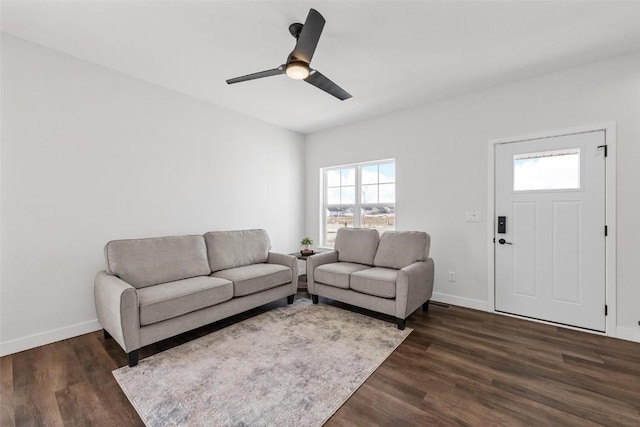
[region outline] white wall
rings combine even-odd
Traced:
[[[98,329],[93,301],[93,280],[96,272],[103,268],[103,244],[112,239],[203,233],[210,230],[265,228],[269,232],[274,250],[289,252],[299,249],[299,241],[303,233],[303,187],[304,137],[299,134],[193,99],[108,69],[8,36],[2,35],[1,260],[1,343],[5,354]]]
[[[336,165],[395,157],[397,172],[397,228],[423,230],[432,235],[432,256],[436,263],[435,299],[478,309],[486,309],[488,294],[488,243],[492,236],[487,232],[488,188],[488,143],[490,139],[530,134],[613,121],[617,122],[617,310],[617,336],[640,341],[640,263],[637,256],[640,243],[640,166],[640,52],[437,103],[407,110],[366,121],[308,135],[306,141],[306,234],[319,239],[319,168]],[[465,223],[466,210],[481,210],[484,216],[481,223]],[[446,281],[449,270],[457,272],[457,282]]]

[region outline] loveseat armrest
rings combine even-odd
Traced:
[[[103,327],[127,353],[131,352],[140,348],[139,339],[140,324],[139,319],[139,305],[138,296],[135,288],[116,276],[101,271],[97,274],[94,284],[94,295],[96,310],[99,322]]]
[[[308,291],[311,295],[315,295],[314,269],[321,265],[338,262],[338,254],[335,250],[330,252],[326,252],[313,255],[307,258],[306,262],[307,284]]]
[[[268,258],[267,263],[272,264],[277,264],[285,266],[291,268],[292,272],[291,291],[291,295],[295,295],[297,293],[298,281],[298,268],[297,259],[295,256],[272,252],[268,252]]]
[[[429,258],[427,260],[414,263],[399,270],[397,283],[396,296],[396,318],[405,319],[419,307],[430,299],[433,292],[434,270],[434,264],[433,259]]]

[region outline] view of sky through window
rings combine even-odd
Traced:
[[[514,156],[514,191],[550,190],[567,189],[580,189],[580,149],[572,149],[570,150],[560,150],[534,153],[520,154]]]

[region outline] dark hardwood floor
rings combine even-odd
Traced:
[[[428,312],[418,311],[408,319],[407,326],[415,329],[405,341],[337,412],[328,422],[326,426],[495,425],[576,425],[640,426],[640,344],[623,341],[468,309],[432,303]],[[142,422],[114,379],[110,371],[126,364],[126,355],[113,340],[106,341],[99,331],[1,358],[1,426],[89,426],[142,426]],[[278,302],[141,349],[140,356],[146,357],[286,303]],[[394,321],[388,318],[351,307],[346,308]]]

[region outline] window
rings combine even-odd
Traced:
[[[323,185],[324,190],[323,194],[322,239],[321,246],[330,247],[334,245],[337,230],[342,227],[351,227],[374,228],[381,232],[395,229],[395,160],[386,160],[378,162],[363,163],[322,169]]]
[[[514,191],[548,190],[569,189],[580,189],[580,148],[540,152],[514,155]]]

